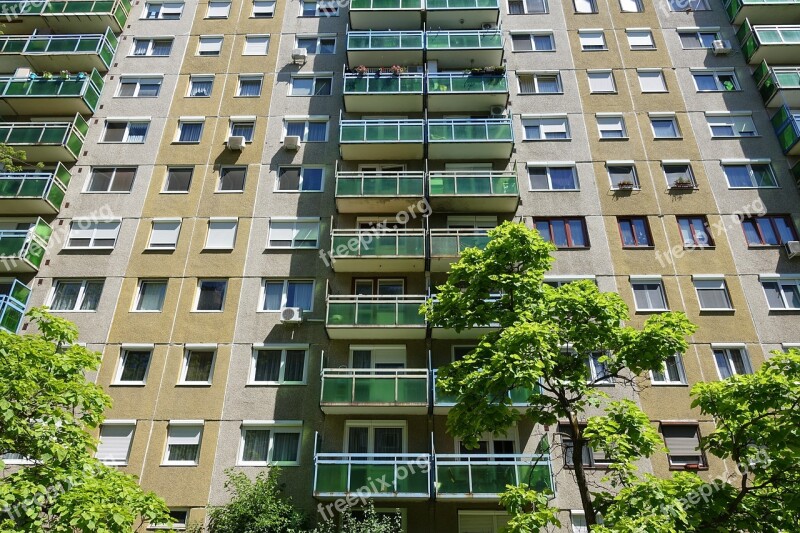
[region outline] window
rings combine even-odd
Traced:
[[[511,517],[506,512],[490,511],[466,511],[458,510],[458,533],[472,533],[476,532],[485,533],[502,533],[506,528]]]
[[[301,16],[305,17],[338,16],[338,6],[336,2],[331,0],[301,0]]]
[[[689,163],[662,163],[662,166],[669,188],[694,188],[696,185],[695,180],[691,166]]]
[[[674,116],[658,116],[650,115],[651,126],[656,139],[664,139],[668,138],[675,139],[680,138],[680,133],[676,119]]]
[[[276,3],[274,0],[254,0],[253,3],[252,18],[272,18],[274,15]]]
[[[299,136],[301,141],[306,142],[326,142],[328,137],[328,120],[285,120],[285,136]]]
[[[111,167],[109,168],[93,168],[85,192],[99,193],[97,192],[123,193],[130,192],[132,187],[136,172],[136,167]]]
[[[782,245],[789,241],[798,240],[796,234],[793,223],[790,217],[785,215],[765,215],[756,217],[750,217],[742,219],[742,226],[749,246],[773,246]]]
[[[721,379],[726,379],[734,375],[752,374],[752,370],[748,356],[744,348],[721,348],[713,348],[716,365]]]
[[[241,97],[257,97],[261,96],[262,84],[263,77],[259,76],[240,76],[236,96]]]
[[[245,35],[245,42],[243,51],[243,55],[265,55],[268,53],[269,43],[269,35]]]
[[[193,168],[175,167],[168,167],[163,192],[179,193],[188,192],[190,187],[193,173]]]
[[[565,463],[566,466],[570,467],[574,466],[573,455],[574,448],[572,435],[573,435],[571,426],[567,424],[558,424],[558,431],[561,435],[561,439]],[[585,445],[582,450],[582,464],[587,467],[599,467],[601,468],[611,463],[606,458],[604,452],[596,451]]]
[[[796,310],[800,309],[800,279],[774,279],[772,280],[762,280],[762,285],[765,292],[768,304],[771,310]]]
[[[153,220],[150,237],[147,248],[150,249],[175,249],[179,236],[181,224],[181,220]]]
[[[151,349],[132,349],[123,348],[120,355],[120,361],[115,384],[134,385],[145,385],[150,361],[152,353]]]
[[[185,509],[180,510],[174,509],[169,509],[169,515],[172,520],[172,524],[159,524],[151,522],[148,526],[148,529],[162,529],[185,530],[188,519],[189,511]]]
[[[707,0],[666,0],[671,11],[681,12],[698,11],[705,11],[710,10]]]
[[[197,52],[197,55],[204,56],[218,56],[220,53],[223,41],[223,36],[200,36]]]
[[[562,117],[546,118],[523,118],[522,123],[525,135],[525,140],[554,140],[569,139],[570,136],[567,116]]]
[[[720,39],[719,33],[715,30],[701,30],[683,31],[679,31],[678,33],[683,49],[711,49],[713,41]]]
[[[631,50],[651,50],[656,48],[654,41],[652,32],[649,30],[626,30],[627,39]]]
[[[285,347],[269,347],[254,349],[249,384],[259,384],[263,383],[276,384],[304,384],[306,380],[306,371],[308,355],[308,347],[301,346],[297,347],[289,346]]]
[[[199,280],[197,296],[195,306],[195,311],[201,311],[210,312],[223,310],[226,290],[227,286],[227,281],[223,280]]]
[[[96,311],[98,306],[104,284],[104,280],[56,280],[54,284],[54,288],[50,299],[49,308],[54,311]]]
[[[146,2],[143,10],[144,18],[149,19],[172,20],[180,19],[184,5],[182,2]]]
[[[557,73],[534,73],[532,74],[518,74],[519,90],[520,94],[557,94],[563,92],[561,85],[560,75]]]
[[[615,83],[613,73],[610,69],[605,71],[587,71],[587,75],[589,83],[590,91],[592,93],[616,93]]]
[[[627,138],[627,134],[624,119],[621,115],[611,116],[604,115],[596,117],[599,135],[600,139],[623,139]]]
[[[335,54],[336,38],[332,36],[328,37],[297,37],[297,48],[304,48],[310,56],[316,54],[321,55]]]
[[[511,33],[512,47],[513,52],[555,51],[555,45],[554,38],[552,33]]]
[[[112,143],[144,143],[149,127],[149,122],[141,121],[111,121],[107,120],[103,137],[101,142]]]
[[[607,164],[607,168],[611,182],[612,189],[639,189],[638,177],[634,165],[630,164],[612,164]]]
[[[202,422],[194,423],[180,423],[170,422],[168,428],[168,432],[165,458],[163,464],[168,465],[195,465],[198,463],[202,431],[203,427]]]
[[[659,280],[639,280],[632,278],[631,281],[637,311],[667,311],[667,306],[666,299],[662,282]]]
[[[565,166],[530,166],[529,164],[528,169],[530,188],[532,190],[578,190],[578,186],[577,175],[575,167],[571,165]]]
[[[606,42],[602,31],[580,31],[579,29],[578,36],[582,51],[600,51],[607,50]]]
[[[662,92],[667,92],[667,88],[663,73],[661,70],[654,71],[650,70],[637,70],[637,73],[641,89],[643,93]]]
[[[214,249],[229,250],[234,248],[238,223],[238,219],[210,219],[208,223],[208,230],[207,239],[205,245],[205,249]]]
[[[771,164],[767,163],[742,163],[740,164],[723,164],[722,168],[728,182],[729,188],[769,188],[778,186]]]
[[[211,384],[216,351],[212,348],[190,348],[185,351],[183,366],[181,375],[180,384],[195,384],[206,385]]]
[[[208,8],[206,18],[228,18],[231,6],[231,1],[210,1],[208,4]]]
[[[139,39],[135,38],[133,41],[133,47],[131,55],[136,56],[168,57],[170,54],[173,41],[172,39]]]
[[[693,281],[701,310],[730,310],[732,307],[727,287],[724,279],[699,279],[695,278]]]
[[[162,312],[167,286],[167,280],[141,280],[139,285],[134,308],[137,311]]]
[[[643,5],[641,0],[620,0],[620,8],[622,12],[644,12]]]
[[[668,457],[670,466],[682,467],[688,464],[693,464],[704,466],[704,460],[702,452],[700,450],[700,440],[699,429],[697,425],[662,424],[661,429],[665,444],[668,449]]]
[[[586,362],[589,373],[588,374],[588,382],[598,384],[613,384],[613,377],[609,375],[609,373],[606,361],[601,361],[600,359],[609,355],[604,352],[594,352],[587,357]]]
[[[682,216],[677,218],[683,241],[684,248],[711,247],[715,245],[712,237],[709,232],[709,226],[705,216]]]
[[[181,120],[178,124],[178,129],[176,143],[183,143],[196,144],[200,142],[203,129],[204,121],[194,121],[196,120],[189,121]]]
[[[323,190],[324,172],[324,167],[294,166],[290,167],[279,167],[277,178],[276,190],[280,191],[301,192],[317,192]]]
[[[650,372],[651,381],[653,384],[666,385],[684,385],[687,383],[681,357],[680,354],[674,354],[666,359],[663,363],[661,370],[654,370]]]
[[[230,127],[230,136],[242,136],[246,142],[252,142],[254,133],[255,122],[251,120],[242,121],[238,120],[231,120]]]
[[[582,511],[570,511],[571,533],[589,533],[589,531],[584,512]]]
[[[345,449],[347,453],[404,453],[406,448],[406,422],[372,420],[358,421],[348,420],[345,424],[346,431],[345,440]]]
[[[698,92],[721,92],[738,91],[740,88],[737,78],[733,70],[720,71],[706,70],[691,71]]]
[[[262,425],[256,422],[248,422],[247,426],[243,424],[239,458],[239,465],[264,465],[271,464],[285,466],[294,466],[299,465],[299,451],[301,439],[302,427],[302,422],[293,422],[286,424],[278,422],[266,422]]]
[[[311,76],[296,76],[291,78],[290,91],[290,96],[327,96],[331,95],[332,83],[332,77],[328,76],[311,77]]]
[[[264,285],[262,311],[279,311],[286,307],[298,307],[306,311],[311,311],[313,306],[314,283],[310,280],[265,280]]]
[[[188,97],[210,97],[212,93],[214,77],[212,76],[190,76]]]
[[[724,114],[726,115],[710,115],[706,114],[706,120],[711,131],[712,138],[725,138],[752,137],[757,135],[756,127],[750,114],[742,115]]]
[[[596,0],[573,0],[574,8],[576,13],[581,13],[585,14],[598,13],[597,5]]]
[[[99,441],[97,446],[95,457],[105,464],[110,465],[122,466],[127,465],[130,448],[135,428],[135,422],[105,420],[100,428]]]
[[[240,192],[244,190],[247,167],[222,167],[220,170],[220,180],[217,192]]]
[[[307,221],[295,220],[290,220],[280,221],[273,218],[270,222],[268,247],[273,248],[318,248],[319,226],[319,220],[317,219]]]
[[[548,13],[548,4],[547,0],[508,0],[508,12],[510,15],[533,14],[544,14]]]
[[[133,97],[137,98],[158,97],[160,90],[163,79],[160,77],[147,77],[141,78],[121,77],[116,97]]]
[[[534,220],[535,226],[544,240],[551,242],[558,248],[589,248],[588,239],[586,233],[585,222],[583,218],[554,218],[552,219],[538,219]]]
[[[618,217],[618,224],[623,248],[652,247],[653,242],[648,222],[646,217]]]
[[[83,248],[114,249],[121,222],[117,221],[97,222],[92,220],[74,220],[71,224],[67,242],[66,248]]]

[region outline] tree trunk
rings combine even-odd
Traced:
[[[583,449],[587,445],[582,433],[582,429],[575,414],[570,414],[570,424],[573,436],[572,461],[575,473],[576,480],[587,525],[590,531],[597,524],[593,501],[586,478],[583,461]]]

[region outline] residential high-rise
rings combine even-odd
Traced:
[[[505,220],[521,221],[558,245],[549,284],[592,278],[602,290],[619,292],[631,307],[635,325],[660,310],[683,310],[699,327],[688,350],[648,377],[640,394],[610,382],[605,391],[640,402],[671,450],[640,464],[643,472],[697,469],[710,478],[733,470],[698,453],[696,440],[714,426],[690,406],[690,385],[754,370],[772,351],[800,342],[800,251],[798,242],[800,156],[800,25],[800,0],[769,3],[753,0],[472,0],[305,0],[117,1],[49,0],[11,18],[0,37],[0,63],[11,76],[2,79],[0,139],[47,163],[44,169],[0,175],[0,251],[6,271],[0,281],[0,320],[6,329],[22,328],[24,306],[44,304],[79,325],[82,342],[104,354],[96,380],[115,400],[100,433],[99,457],[139,476],[143,486],[162,495],[180,520],[203,520],[205,505],[225,503],[225,469],[236,468],[251,474],[281,464],[287,492],[310,514],[367,485],[379,509],[400,509],[407,531],[496,532],[506,521],[497,499],[506,484],[527,480],[553,487],[566,530],[585,527],[559,427],[518,426],[502,436],[486,435],[477,450],[466,450],[444,427],[453,399],[436,393],[436,369],[469,351],[484,329],[459,333],[427,326],[417,311],[465,247],[484,245],[487,229]],[[33,5],[2,0],[9,13]],[[603,456],[587,458],[602,476]],[[593,376],[602,376],[603,366],[587,360]]]

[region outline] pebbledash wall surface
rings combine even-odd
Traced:
[[[698,468],[708,479],[734,471],[730,465],[709,461],[695,450],[698,437],[714,426],[689,405],[691,384],[755,370],[774,351],[799,343],[800,263],[798,252],[800,113],[798,68],[800,1],[763,5],[752,0],[549,0],[355,0],[350,4],[263,0],[81,3],[49,1],[26,11],[7,1],[4,66],[0,141],[27,151],[29,161],[46,161],[45,169],[0,174],[1,326],[26,331],[22,309],[43,304],[79,325],[82,342],[104,354],[96,380],[115,400],[100,433],[100,458],[140,477],[142,486],[163,496],[179,521],[202,521],[205,505],[225,503],[225,469],[235,468],[254,475],[270,464],[281,464],[287,491],[298,505],[315,516],[349,494],[366,491],[382,510],[400,508],[407,531],[497,532],[507,520],[497,498],[506,483],[529,481],[553,487],[566,531],[585,531],[579,501],[557,429],[520,424],[503,436],[486,435],[478,450],[466,450],[444,428],[452,399],[435,391],[435,369],[468,352],[484,328],[460,333],[427,327],[416,311],[466,246],[483,246],[488,228],[510,219],[535,227],[559,246],[549,283],[593,278],[601,289],[621,293],[637,323],[665,309],[685,311],[699,327],[688,350],[648,377],[640,395],[609,382],[607,393],[639,401],[671,450],[641,464],[643,473]],[[603,457],[594,455],[595,477],[603,476]],[[600,376],[602,365],[586,362]]]

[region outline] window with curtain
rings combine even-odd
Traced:
[[[144,280],[140,282],[138,296],[136,306],[136,311],[162,311],[167,285],[167,280]]]
[[[577,177],[575,166],[529,166],[528,171],[531,190],[578,190]]]
[[[721,379],[726,379],[734,375],[742,375],[752,373],[752,369],[750,365],[749,358],[746,352],[743,348],[722,348],[713,350],[718,371]]]
[[[242,462],[267,462],[269,449],[270,431],[267,429],[244,429],[243,449],[241,459]]]
[[[285,307],[299,307],[306,311],[311,311],[313,306],[313,292],[314,282],[311,280],[267,280],[264,284],[264,303],[262,311],[279,311]]]
[[[210,97],[213,89],[213,77],[200,77],[192,76],[190,80],[188,97]]]
[[[708,230],[708,222],[704,216],[695,216],[693,217],[678,217],[678,221],[683,241],[684,247],[714,247],[714,240]]]
[[[777,187],[776,179],[770,163],[751,163],[749,164],[724,164],[722,166],[729,188],[763,188]]]
[[[121,353],[120,366],[119,372],[116,383],[125,383],[144,384],[152,352],[149,350],[123,349]]]
[[[170,55],[171,51],[172,43],[172,39],[158,39],[150,41],[150,54],[148,55],[165,57]]]
[[[304,166],[296,167],[280,167],[278,173],[277,190],[282,191],[309,192],[317,192],[322,190],[324,169],[320,167],[310,167]]]
[[[223,308],[227,282],[224,280],[200,280],[198,288],[198,297],[195,311],[221,311]]]
[[[800,309],[800,280],[796,279],[785,279],[781,280],[762,281],[762,286],[765,292],[769,308],[771,309],[792,310]]]
[[[374,453],[378,454],[382,453],[386,454],[399,453],[403,453],[403,429],[398,427],[376,427],[374,430]]]
[[[661,281],[631,281],[637,311],[660,311],[667,310],[667,304],[663,286]]]
[[[49,305],[50,309],[54,311],[96,311],[102,292],[104,280],[56,280],[52,296]]]
[[[288,466],[293,466],[299,464],[299,452],[301,432],[300,427],[292,427],[282,426],[279,422],[268,427],[247,426],[243,427],[243,442],[240,457],[240,464],[258,464],[262,465],[273,464]]]
[[[652,384],[664,384],[679,385],[686,384],[686,380],[681,357],[678,353],[669,357],[663,362],[661,370],[654,370],[650,372]]]
[[[589,248],[584,218],[552,218],[550,219],[538,219],[534,220],[535,226],[544,240],[551,242],[558,248]]]
[[[232,121],[230,129],[232,136],[243,136],[246,142],[252,142],[254,133],[254,129],[255,123],[251,121]]]
[[[210,383],[212,374],[213,365],[215,354],[214,350],[197,350],[191,349],[186,351],[184,363],[184,373],[182,383]]]
[[[798,240],[793,221],[789,215],[765,215],[763,216],[743,218],[742,224],[747,242],[749,246],[775,246],[784,244],[789,241]]]
[[[177,425],[169,424],[168,429],[167,446],[165,464],[192,465],[196,465],[198,461],[201,437],[202,433],[202,425]]]
[[[694,284],[698,297],[701,310],[730,310],[732,307],[727,287],[724,279],[695,279]]]
[[[327,121],[286,121],[286,136],[298,136],[302,141],[309,142],[325,142],[327,139]]]
[[[185,143],[199,143],[201,137],[203,126],[203,122],[179,122],[179,131],[178,142]]]
[[[261,77],[240,77],[237,96],[242,97],[258,97],[261,95],[262,79]]]
[[[294,349],[290,348],[274,349],[265,348],[254,350],[254,362],[251,383],[257,383],[262,382],[284,384],[305,382],[305,371],[308,349]]]
[[[271,220],[268,247],[293,248],[314,248],[318,246],[319,226],[319,221],[310,222],[292,221],[279,221]]]
[[[648,223],[646,217],[619,217],[618,222],[623,247],[649,247],[654,245],[651,237]]]
[[[136,172],[136,167],[107,167],[105,168],[93,168],[91,174],[90,179],[85,192],[100,192],[123,193],[130,192],[133,184]]]
[[[638,178],[633,165],[607,165],[607,168],[613,189],[618,189],[622,187],[633,188],[638,188]]]

